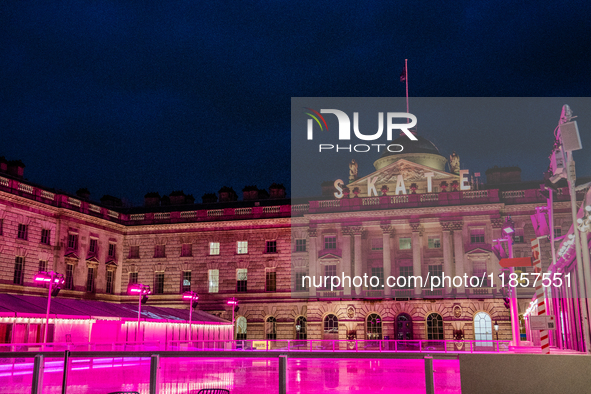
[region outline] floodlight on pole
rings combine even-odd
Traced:
[[[235,298],[231,298],[233,299],[227,301],[227,304],[231,306],[232,306],[232,315],[233,335],[233,339],[235,339],[235,312],[237,312],[239,308],[238,305],[238,300],[235,299]]]
[[[183,293],[183,300],[189,300],[189,307],[190,311],[189,320],[189,340],[193,341],[192,340],[192,311],[195,306],[196,308],[197,302],[199,297],[198,297],[197,293],[196,293],[192,291],[188,291]]]
[[[48,296],[48,301],[46,315],[46,320],[44,328],[43,341],[44,347],[47,340],[47,334],[49,321],[49,317],[51,301],[51,296],[57,296],[61,287],[65,282],[64,276],[60,274],[53,271],[45,272],[47,271],[40,271],[34,276],[34,281],[40,283],[49,283]]]
[[[147,302],[148,297],[151,293],[150,286],[141,284],[140,282],[136,284],[131,284],[128,288],[128,294],[133,295],[139,295],[138,310],[138,320],[137,329],[136,340],[139,341],[140,329],[141,307],[143,303]]]

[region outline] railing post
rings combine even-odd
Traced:
[[[62,394],[66,394],[67,388],[67,380],[69,364],[70,351],[66,350],[64,353],[64,364],[63,368],[62,389]]]
[[[335,340],[333,340],[332,343],[332,349],[334,353],[335,350]]]
[[[433,360],[432,356],[425,356],[424,360],[425,364],[425,376],[426,390],[426,394],[434,394],[434,390],[433,367]]]
[[[42,394],[43,383],[44,363],[44,356],[41,354],[39,354],[34,356],[34,364],[31,394]]]
[[[286,394],[287,392],[287,355],[280,355],[279,358],[279,394]]]
[[[159,370],[160,366],[159,363],[159,356],[160,355],[156,354],[151,356],[150,374],[149,393],[152,394],[158,394],[159,386]]]

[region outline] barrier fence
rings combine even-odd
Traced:
[[[317,340],[247,340],[175,341],[112,342],[74,343],[70,342],[56,343],[22,343],[0,344],[0,352],[26,352],[55,351],[62,352],[67,350],[72,352],[91,351],[112,351],[121,352],[152,351],[212,351],[221,352],[230,351],[259,352],[295,351],[300,352],[383,352],[440,353],[492,353],[509,352],[510,341],[442,340]]]

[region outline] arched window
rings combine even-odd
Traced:
[[[338,339],[338,317],[333,314],[328,314],[324,319],[324,339]]]
[[[397,316],[396,320],[395,327],[396,340],[413,340],[413,325],[412,318],[407,313],[402,313]]]
[[[276,318],[272,316],[271,316],[267,318],[266,323],[266,339],[276,339]]]
[[[431,313],[427,318],[427,339],[432,340],[444,340],[443,324],[442,316],[437,313]]]
[[[382,320],[380,316],[376,314],[370,314],[367,318],[366,338],[371,340],[382,339]]]
[[[245,317],[241,316],[237,318],[236,323],[236,339],[239,340],[246,340],[247,338],[247,321]]]
[[[307,321],[305,317],[301,316],[296,319],[295,328],[295,339],[299,340],[303,340],[307,339]]]
[[[474,315],[474,333],[476,341],[485,341],[493,339],[492,334],[492,323],[490,315],[485,312],[479,312]]]

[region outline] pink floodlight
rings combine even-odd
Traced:
[[[238,305],[238,301],[236,300],[228,300],[227,303],[229,305]]]
[[[60,285],[64,283],[65,281],[63,277],[63,275],[55,273],[56,272],[46,272],[42,271],[35,275],[34,280],[35,282],[48,283],[52,281],[52,274],[53,276],[53,283]]]
[[[195,292],[186,292],[184,293],[183,294],[183,299],[191,300],[195,301],[198,300],[199,297],[198,296]]]
[[[128,294],[142,294],[146,295],[151,294],[150,288],[151,287],[146,285],[140,284],[133,284],[128,287]]]

